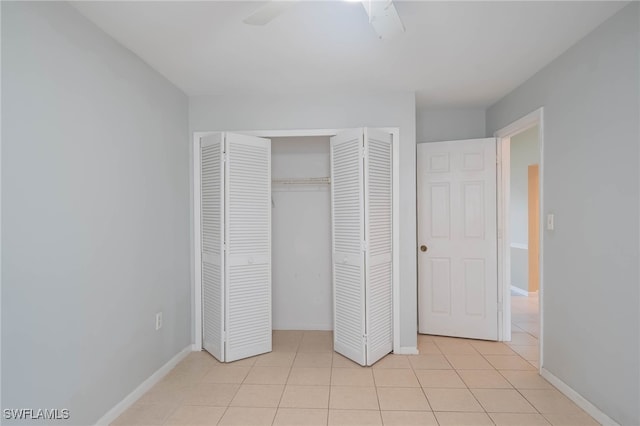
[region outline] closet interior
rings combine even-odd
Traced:
[[[330,158],[329,141],[328,137],[299,137],[271,138],[272,214],[272,282],[273,330],[333,330],[333,300],[331,258]]]

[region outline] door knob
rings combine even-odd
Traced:
[[[422,245],[421,244],[420,249],[422,252],[426,252],[428,249],[426,245]]]

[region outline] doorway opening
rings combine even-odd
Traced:
[[[539,370],[542,366],[542,296],[543,292],[542,267],[542,228],[543,112],[541,108],[500,130],[496,134],[499,146],[498,191],[498,209],[499,239],[498,248],[499,286],[502,299],[503,315],[501,321],[501,340],[507,341],[510,347]]]
[[[534,126],[510,138],[510,212],[509,229],[511,264],[511,343],[512,349],[538,368],[539,354],[538,346],[539,330],[539,160],[539,125]]]

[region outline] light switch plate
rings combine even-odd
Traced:
[[[158,312],[156,315],[155,320],[155,327],[156,331],[162,328],[162,324],[163,320],[162,316],[162,312]]]
[[[554,214],[547,214],[547,230],[553,231],[554,229]]]

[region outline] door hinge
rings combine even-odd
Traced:
[[[223,153],[223,154],[222,158],[225,163],[229,162],[229,157],[227,153]]]
[[[362,251],[367,251],[368,249],[368,243],[365,239],[365,241],[362,241],[361,246]]]
[[[368,344],[368,337],[365,333],[365,335],[363,335],[363,344],[366,345]]]
[[[223,344],[225,341],[226,343],[227,334],[226,336],[226,331],[222,331],[221,335],[222,339]]]
[[[223,243],[222,246],[223,251],[226,251],[227,249],[227,244],[225,243]]]

